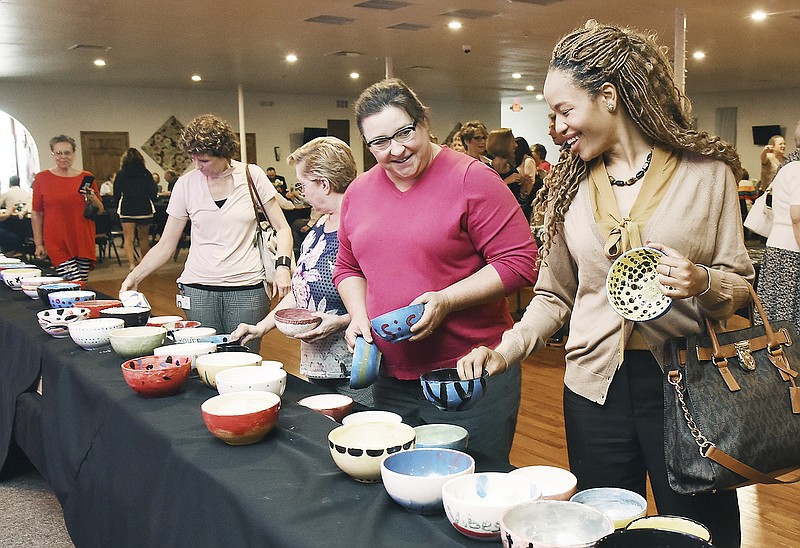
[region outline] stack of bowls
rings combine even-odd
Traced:
[[[454,477],[475,473],[475,460],[464,452],[444,449],[426,449],[414,448],[387,456],[381,463],[381,476],[385,489],[393,500],[411,512],[427,515],[441,513],[443,509],[442,504],[442,486]]]
[[[367,483],[374,483],[381,480],[381,461],[385,457],[414,447],[415,431],[411,426],[401,423],[357,423],[337,427],[329,433],[328,439],[331,456],[338,467],[358,482]]]
[[[65,338],[69,336],[68,325],[73,322],[88,319],[89,315],[89,310],[85,308],[77,307],[73,308],[49,309],[37,312],[38,323],[43,330],[54,338]]]
[[[541,493],[539,487],[532,481],[526,478],[497,472],[485,472],[453,478],[442,487],[443,504],[449,521],[457,531],[472,539],[494,541],[499,539],[501,529],[500,520],[505,511],[516,504],[540,499]]]
[[[89,350],[109,344],[109,333],[116,329],[121,329],[124,325],[124,320],[113,318],[99,318],[97,319],[89,319],[73,322],[68,325],[69,334],[73,341],[84,349]]]

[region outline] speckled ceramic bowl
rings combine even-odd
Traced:
[[[183,386],[191,371],[191,356],[143,356],[122,363],[121,368],[123,376],[127,384],[136,392],[144,397],[162,397],[174,394]]]
[[[96,296],[95,291],[85,290],[72,290],[68,291],[59,291],[51,293],[47,296],[52,307],[57,308],[74,307],[78,302],[89,300],[94,300]]]
[[[89,319],[73,322],[68,325],[69,334],[73,341],[84,349],[89,350],[103,346],[108,345],[110,341],[109,337],[109,333],[114,330],[124,327],[124,320],[113,318],[99,318],[97,319]]]
[[[78,307],[70,307],[72,308],[49,309],[38,312],[37,315],[38,323],[43,330],[54,338],[64,338],[69,337],[68,324],[89,318],[89,309]]]

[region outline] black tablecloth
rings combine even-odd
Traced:
[[[82,350],[69,339],[54,340],[40,330],[34,315],[39,306],[20,293],[3,292],[0,302],[7,312],[0,321],[4,358],[12,356],[17,366],[3,358],[3,378],[13,378],[16,390],[3,383],[3,423],[12,399],[33,383],[40,363],[44,380],[42,418],[48,477],[63,507],[66,524],[77,546],[268,546],[272,547],[335,546],[479,546],[455,531],[444,516],[421,516],[407,512],[391,500],[381,484],[359,484],[339,470],[329,455],[326,435],[338,424],[296,403],[297,399],[320,389],[290,375],[277,427],[261,442],[251,446],[231,447],[209,434],[201,418],[200,403],[217,394],[193,376],[176,396],[145,400],[129,389],[120,372],[121,359],[107,346],[93,351]],[[2,450],[7,450],[7,433],[4,425]],[[479,461],[479,470],[498,469]]]

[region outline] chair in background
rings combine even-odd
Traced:
[[[115,236],[113,232],[114,227],[112,217],[107,210],[97,215],[95,219],[96,229],[96,243],[98,247],[98,262],[102,263],[107,254],[109,257],[112,249],[119,265],[121,266],[121,262],[115,240]],[[122,234],[120,229],[119,234]]]

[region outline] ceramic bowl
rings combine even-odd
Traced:
[[[38,323],[43,330],[54,338],[64,338],[69,337],[68,324],[77,321],[89,318],[89,310],[81,307],[74,307],[72,308],[49,309],[38,312],[37,315]]]
[[[223,343],[217,344],[217,352],[251,352],[250,348],[237,342],[231,342],[229,343]]]
[[[276,424],[278,420],[281,403],[280,397],[270,392],[251,391],[247,392],[236,392],[214,396],[201,405],[201,411],[204,422],[211,433],[229,445],[246,445],[256,443],[262,440]]]
[[[379,372],[382,354],[375,344],[366,342],[364,338],[359,336],[356,340],[354,350],[351,366],[350,381],[350,387],[354,389],[362,389],[371,386],[377,379]]]
[[[655,319],[666,313],[672,305],[672,299],[661,292],[659,281],[660,274],[655,270],[664,253],[652,248],[640,247],[629,250],[618,257],[612,265],[607,275],[606,286],[607,299],[616,312],[624,318],[633,321],[645,321]]]
[[[185,329],[200,327],[201,325],[200,321],[188,320],[181,320],[183,319],[164,323],[162,326],[166,328],[170,332]]]
[[[216,333],[216,329],[208,327],[191,327],[189,328],[179,329],[171,331],[171,337],[175,343],[181,343],[200,342],[202,338],[217,334]]]
[[[420,380],[425,397],[439,409],[447,411],[463,411],[471,408],[481,400],[485,394],[488,382],[488,374],[485,370],[481,377],[476,379],[461,380],[456,368],[446,368],[432,371],[421,376]]]
[[[63,282],[63,278],[54,276],[34,276],[32,277],[26,277],[21,280],[21,288],[24,293],[31,298],[37,300],[40,298],[37,290],[40,285]]]
[[[352,410],[353,404],[353,399],[348,396],[340,394],[319,394],[306,397],[298,401],[298,404],[309,408],[328,417],[337,422],[341,422],[345,416],[349,414]]]
[[[175,315],[169,315],[167,316],[151,316],[148,320],[147,325],[159,327],[163,327],[167,324],[176,322],[183,321],[183,317]]]
[[[446,482],[455,477],[475,473],[475,460],[465,453],[449,449],[414,448],[387,456],[381,463],[381,478],[387,492],[393,500],[411,512],[425,515],[442,513],[442,487]]]
[[[60,282],[58,283],[53,283],[38,285],[37,290],[40,299],[45,303],[49,304],[49,294],[55,292],[74,290],[79,290],[82,286],[76,282]]]
[[[12,269],[7,269],[3,271],[3,279],[7,286],[14,290],[20,291],[22,290],[21,283],[22,280],[28,277],[41,277],[42,272],[41,269],[35,268],[14,268]]]
[[[196,369],[196,360],[197,356],[212,353],[216,351],[216,344],[204,342],[202,343],[192,343],[174,344],[158,347],[153,350],[153,354],[159,356],[167,356],[173,354],[190,356],[192,359],[192,367]]]
[[[125,307],[130,307],[151,308],[150,304],[143,293],[133,290],[129,290],[120,292],[119,299]]]
[[[486,472],[452,478],[442,488],[443,505],[448,519],[455,529],[469,538],[483,540],[496,541],[500,536],[500,520],[505,511],[512,506],[520,503],[539,499],[541,495],[539,487],[530,479],[497,472]]]
[[[110,317],[123,319],[126,327],[146,326],[150,313],[150,308],[130,307],[120,306],[122,307],[110,307],[100,311],[100,317]],[[166,335],[166,328],[164,332]]]
[[[300,308],[288,308],[275,311],[274,318],[276,326],[280,332],[289,337],[293,337],[311,330],[317,327],[322,321],[322,319],[309,310]]]
[[[116,318],[98,318],[75,321],[68,324],[68,328],[70,336],[75,343],[87,350],[97,348],[109,344],[109,332],[124,327],[124,321]]]
[[[643,547],[652,548],[713,548],[712,544],[695,536],[675,531],[655,529],[628,529],[626,530],[619,530],[599,540],[594,546],[598,548],[639,548]]]
[[[231,334],[216,334],[214,335],[206,336],[201,338],[198,342],[209,342],[213,343],[218,346],[224,344],[236,343],[236,340],[231,337]]]
[[[146,356],[151,355],[154,349],[164,343],[166,336],[166,330],[162,327],[135,326],[133,327],[125,327],[109,332],[109,339],[113,349],[117,354],[123,357],[129,357]]]
[[[328,434],[328,441],[331,455],[337,466],[355,480],[364,483],[374,483],[380,481],[381,477],[380,463],[385,457],[414,447],[415,430],[410,426],[402,423],[357,423],[337,427]]]
[[[685,517],[669,515],[656,515],[652,516],[647,516],[635,519],[627,526],[626,530],[641,529],[657,529],[665,531],[673,531],[697,537],[707,542],[712,542],[712,537],[710,532],[706,526],[698,522]]]
[[[521,546],[533,546],[545,548],[565,547],[580,548],[592,548],[598,540],[613,532],[613,525],[608,517],[595,509],[566,501],[540,500],[539,501],[527,502],[509,508],[502,516],[500,522],[502,543],[505,548]],[[638,545],[644,547],[649,545]]]
[[[178,392],[188,378],[191,371],[191,357],[185,356],[173,355],[169,356],[143,356],[121,363],[122,374],[128,386],[143,397],[160,397],[172,395]]]
[[[370,410],[352,413],[342,418],[342,424],[352,424],[360,422],[399,423],[402,423],[402,418],[399,414],[387,411],[379,410]]]
[[[542,490],[542,499],[568,501],[575,493],[577,489],[577,478],[569,471],[558,467],[537,465],[524,467],[513,470],[509,474],[518,474],[529,478],[536,482]]]
[[[48,294],[48,298],[52,308],[57,308],[75,307],[74,306],[81,301],[94,300],[97,294],[93,291],[85,290],[70,290],[68,291],[59,291]]]
[[[609,487],[603,487],[583,490],[578,492],[570,498],[570,501],[585,504],[606,514],[613,521],[615,529],[625,528],[634,519],[645,516],[647,508],[647,501],[639,494],[626,489]]]
[[[245,391],[266,391],[281,396],[285,390],[287,377],[286,371],[280,368],[272,367],[257,367],[247,366],[221,370],[215,377],[216,386],[220,394]]]
[[[201,379],[209,388],[216,389],[215,375],[223,370],[237,367],[256,366],[260,366],[263,358],[259,355],[254,353],[242,352],[231,352],[227,353],[215,353],[198,355],[194,361]],[[199,343],[202,344],[212,344],[210,343]]]
[[[427,424],[414,427],[417,432],[416,441],[417,448],[435,448],[450,449],[462,451],[466,449],[468,444],[469,434],[467,430],[461,426],[449,424]]]
[[[90,318],[100,318],[100,312],[103,310],[114,307],[122,307],[122,301],[111,299],[105,300],[89,300],[81,302],[81,306],[90,309]]]
[[[422,316],[424,311],[424,304],[416,304],[394,310],[381,315],[371,320],[371,325],[374,333],[383,339],[390,342],[398,342],[406,340],[412,336],[410,329]]]
[[[263,360],[262,362],[262,366],[276,367],[279,368],[283,369],[284,368],[284,364],[282,362],[273,360]]]

